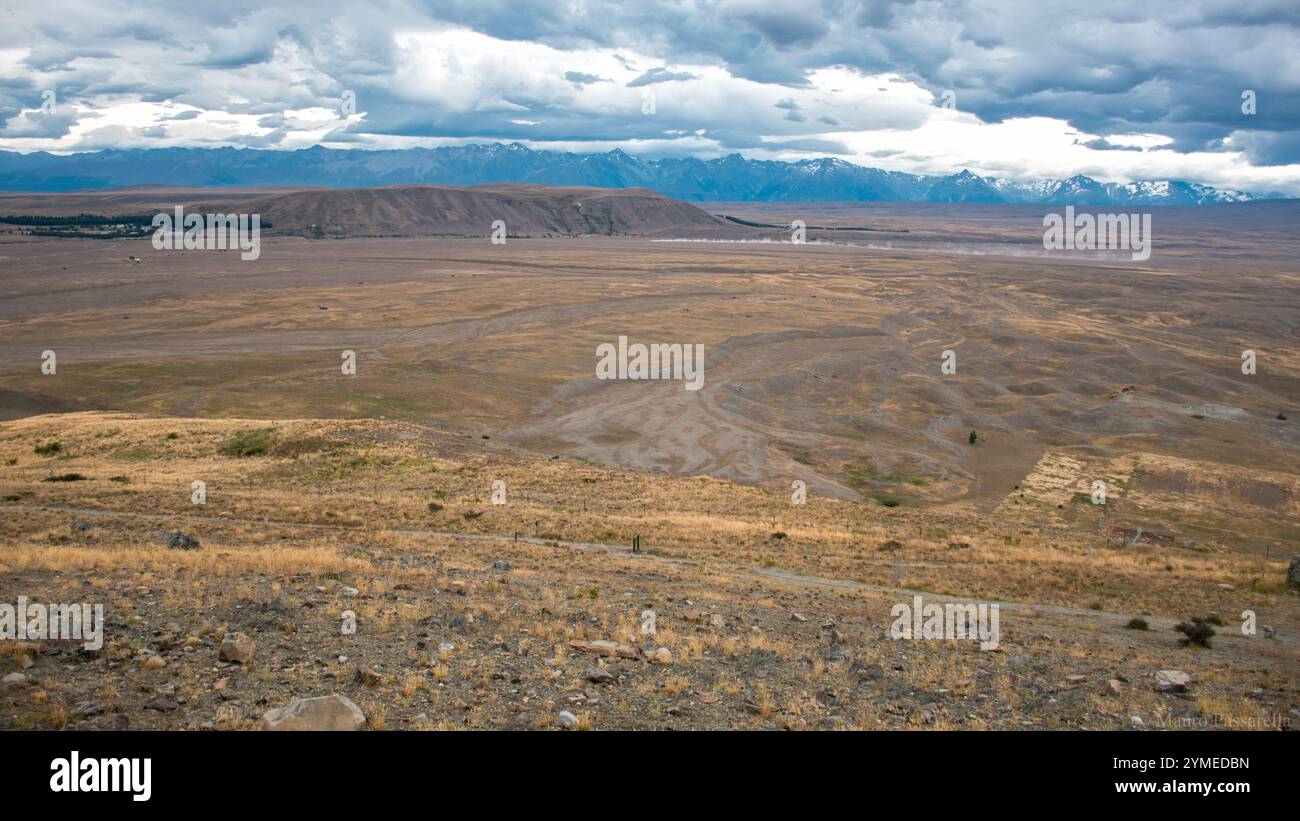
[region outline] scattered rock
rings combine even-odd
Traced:
[[[885,671],[882,665],[878,663],[868,663],[860,661],[855,661],[850,669],[850,675],[858,677],[861,680],[878,680],[885,678]]]
[[[670,665],[673,661],[673,657],[671,651],[666,647],[659,647],[654,654],[653,659],[657,664]]]
[[[86,532],[92,529],[92,525],[89,521],[81,520],[74,523],[71,527],[72,530],[78,532]]]
[[[721,630],[726,628],[726,624],[725,618],[722,614],[714,613],[709,616],[709,623],[712,628]]]
[[[4,690],[15,689],[28,686],[33,682],[29,677],[23,673],[15,672],[7,675],[0,679],[0,690]]]
[[[161,712],[172,712],[178,709],[178,703],[164,698],[159,698],[150,701],[145,704],[143,709]]]
[[[503,560],[496,560],[493,565],[493,569],[500,571],[510,571],[512,568],[511,564],[507,561]]]
[[[223,638],[219,651],[219,660],[230,663],[246,664],[252,660],[256,647],[255,643],[246,635],[242,633],[227,633]]]
[[[1120,695],[1123,691],[1122,683],[1117,679],[1112,678],[1106,681],[1100,688],[1103,695]]]
[[[34,667],[34,662],[31,656],[26,654],[21,656],[19,664],[21,668],[25,670]]]
[[[295,700],[285,707],[269,710],[262,717],[262,728],[269,731],[353,731],[361,729],[366,723],[366,716],[354,702],[339,694],[333,694],[328,696]]]
[[[791,612],[791,620],[798,622],[806,622],[809,620],[804,616],[797,612]]]
[[[201,546],[199,541],[195,538],[186,534],[179,530],[168,532],[167,545],[168,549],[177,550],[198,550]]]
[[[365,687],[371,687],[381,682],[383,678],[371,668],[359,667],[356,672],[354,677],[356,681]]]
[[[1186,691],[1191,679],[1188,673],[1177,670],[1161,670],[1156,673],[1156,690],[1163,693],[1181,693]]]
[[[616,675],[606,668],[597,668],[588,672],[586,677],[588,681],[598,684],[606,684],[615,683],[617,679]]]
[[[346,597],[357,597],[360,591],[356,588],[348,586],[344,586],[339,589],[339,595]]]
[[[568,711],[562,711],[558,714],[557,719],[558,723],[563,727],[567,729],[573,729],[578,725],[579,721],[577,717],[572,713]]]
[[[1139,727],[1143,726],[1144,722],[1140,717],[1136,715],[1130,716],[1130,721],[1131,725],[1135,727]]]
[[[615,656],[623,658],[640,658],[641,650],[634,646],[621,644],[617,642],[604,640],[587,641],[583,640],[573,640],[569,642],[570,646],[579,651],[593,653],[604,656]]]

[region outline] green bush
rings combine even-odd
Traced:
[[[1194,617],[1191,623],[1184,622],[1175,626],[1175,630],[1184,634],[1183,644],[1188,645],[1195,645],[1208,648],[1212,646],[1210,640],[1216,633],[1210,622],[1203,618]]]
[[[49,457],[59,453],[62,449],[61,443],[55,440],[43,444],[39,444],[34,447],[34,451],[37,455]]]
[[[218,450],[221,455],[233,458],[240,458],[263,455],[269,452],[274,442],[276,432],[274,428],[240,430],[227,439],[219,446]]]
[[[1126,624],[1126,629],[1145,631],[1149,629],[1148,622],[1140,618],[1133,618]]]

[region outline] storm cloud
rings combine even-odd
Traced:
[[[1300,192],[1300,10],[1294,0],[1177,0],[1066,2],[1055,0],[918,0],[914,2],[729,0],[633,4],[614,0],[436,0],[264,2],[127,4],[62,0],[55,5],[17,4],[0,34],[0,149],[68,151],[150,146],[379,147],[516,140],[540,148],[625,151],[646,156],[716,156],[739,149],[759,158],[795,159],[831,153],[865,164],[918,173],[951,173],[963,168],[1015,178],[1085,174],[1113,180],[1168,176],[1247,190]]]

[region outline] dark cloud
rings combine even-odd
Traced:
[[[209,111],[254,115],[270,133],[246,137],[245,144],[279,146],[293,127],[281,118],[287,109],[337,109],[344,90],[354,91],[365,120],[330,132],[330,141],[366,143],[365,135],[494,139],[653,140],[712,139],[723,149],[784,146],[791,150],[837,153],[843,148],[818,132],[916,127],[847,105],[841,97],[809,101],[810,74],[840,66],[872,75],[894,74],[936,95],[955,91],[956,109],[991,124],[1028,116],[1055,118],[1090,136],[1080,144],[1100,151],[1132,151],[1110,139],[1133,133],[1159,134],[1172,141],[1162,148],[1185,153],[1239,151],[1256,167],[1300,162],[1300,89],[1292,65],[1300,47],[1300,4],[1293,0],[1004,0],[995,4],[978,0],[672,0],[631,3],[619,0],[284,0],[272,5],[256,0],[197,5],[179,0],[110,8],[96,0],[63,0],[57,12],[39,4],[13,4],[0,31],[0,48],[20,52],[18,67],[0,73],[0,138],[65,136],[76,120],[39,120],[39,88],[51,87],[74,110],[94,109],[125,100],[170,101]],[[518,44],[541,44],[563,53],[604,53],[601,69],[576,60],[546,67],[545,76],[567,84],[562,93],[530,91],[523,78],[502,77],[479,107],[428,100],[401,84],[412,55],[399,44],[399,34],[441,31],[452,26]],[[769,88],[760,114],[725,105],[681,105],[670,96],[674,80],[700,87],[722,72]],[[658,114],[642,117],[637,104],[582,108],[582,97],[657,85]],[[84,136],[86,146],[129,139],[158,140],[156,129],[105,130]],[[1255,115],[1242,113],[1240,94],[1250,88],[1258,97]]]
[[[686,72],[673,72],[664,67],[653,68],[626,84],[629,87],[638,87],[673,81],[680,81],[696,79],[697,75]]]

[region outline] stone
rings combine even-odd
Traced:
[[[1101,687],[1101,693],[1104,695],[1120,695],[1123,690],[1121,682],[1117,679],[1112,678],[1106,681]]]
[[[493,569],[500,571],[509,571],[513,568],[510,563],[504,560],[496,560],[493,565]]]
[[[557,717],[557,722],[563,727],[567,729],[573,729],[578,725],[579,721],[577,717],[572,713],[568,711],[561,711]]]
[[[383,677],[371,669],[364,667],[359,667],[355,674],[355,680],[365,687],[372,687],[381,682]]]
[[[719,613],[714,613],[709,616],[709,623],[712,628],[722,630],[720,629],[725,629],[726,625],[725,617]]]
[[[625,658],[639,658],[642,650],[634,646],[622,644],[613,641],[601,640],[592,641],[578,640],[569,641],[570,646],[579,651],[593,653],[604,656],[615,656]]]
[[[597,668],[587,673],[586,679],[592,683],[601,684],[608,684],[617,682],[617,676],[612,672],[606,668]]]
[[[158,655],[154,655],[147,658],[143,663],[143,667],[146,669],[161,669],[167,666],[167,660],[163,657]]]
[[[670,665],[673,661],[673,657],[671,651],[666,647],[659,647],[654,654],[653,659],[657,664]]]
[[[1163,693],[1181,693],[1186,691],[1191,679],[1190,675],[1185,672],[1177,670],[1161,670],[1156,673],[1156,690]]]
[[[354,731],[363,728],[366,722],[366,716],[354,702],[339,694],[333,694],[328,696],[302,699],[295,699],[285,707],[269,710],[262,716],[262,728],[269,731]]]
[[[252,660],[256,647],[255,642],[243,633],[227,633],[224,637],[219,649],[219,660],[230,663],[246,664]]]
[[[791,620],[794,621],[803,623],[809,620],[803,615],[797,612],[791,612]]]
[[[177,550],[198,550],[201,546],[199,541],[195,538],[186,534],[179,530],[169,532],[167,542],[168,549]]]
[[[344,586],[339,589],[339,595],[346,597],[357,597],[360,591],[356,588],[348,586]]]
[[[22,673],[17,672],[6,675],[0,679],[0,690],[15,689],[28,686],[33,682],[29,677]]]

